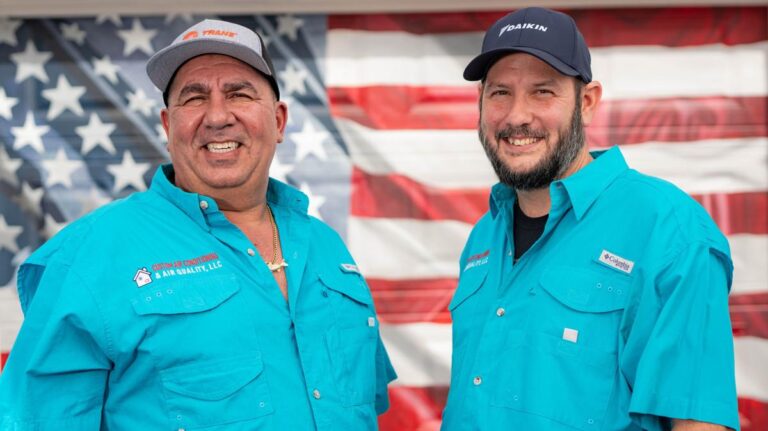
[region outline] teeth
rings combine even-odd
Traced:
[[[508,138],[507,140],[511,145],[516,146],[523,146],[532,144],[538,141],[538,138],[534,138],[514,139]]]
[[[216,143],[210,143],[206,145],[208,151],[216,153],[222,153],[231,151],[237,148],[239,144],[233,141],[228,142]]]

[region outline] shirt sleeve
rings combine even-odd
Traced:
[[[376,390],[375,405],[376,413],[380,415],[388,410],[389,406],[388,389],[388,384],[397,378],[396,373],[391,363],[381,338],[379,336],[376,354]]]
[[[48,267],[26,264],[19,271],[19,288],[22,292],[35,291],[34,298],[26,297],[25,318],[5,367],[0,377],[0,430],[26,431],[99,430],[108,374],[111,363],[104,351],[104,326],[98,312],[98,307],[85,284],[67,266],[54,264]]]
[[[668,261],[659,272],[648,277],[655,277],[641,300],[635,320],[639,328],[645,326],[649,329],[639,331],[645,339],[639,339],[632,333],[628,344],[643,345],[634,352],[639,352],[634,360],[623,357],[623,361],[633,362],[634,375],[630,405],[630,413],[634,421],[647,430],[661,430],[670,422],[664,418],[687,419],[723,425],[738,430],[739,424],[734,367],[734,349],[728,305],[728,294],[732,273],[732,264],[727,252],[706,244],[695,244],[687,248]]]

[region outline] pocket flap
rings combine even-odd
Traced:
[[[561,267],[549,268],[540,279],[540,284],[542,288],[561,303],[577,311],[598,313],[623,309],[627,301],[631,279],[625,276],[607,273],[603,270],[591,270],[574,267]]]
[[[320,272],[319,277],[321,281],[325,286],[350,298],[360,303],[368,305],[373,305],[373,299],[369,289],[364,281],[362,276],[355,272],[345,272],[340,268]]]
[[[239,291],[240,287],[234,275],[205,278],[201,280],[193,280],[185,279],[153,283],[140,289],[132,303],[135,312],[140,315],[157,314],[173,314],[194,313],[213,309],[224,302]]]
[[[220,400],[230,396],[258,377],[263,372],[263,363],[260,351],[221,360],[191,363],[174,367],[160,371],[164,387],[170,391],[185,396],[203,400]]]
[[[453,311],[457,307],[478,290],[485,280],[488,272],[487,265],[483,265],[465,271],[460,277],[457,288],[449,305],[449,310]]]

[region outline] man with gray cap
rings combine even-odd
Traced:
[[[454,324],[451,383],[442,430],[655,430],[719,430],[739,427],[728,297],[733,270],[728,243],[703,208],[675,186],[629,169],[618,148],[589,153],[583,128],[591,123],[602,95],[601,84],[592,80],[589,50],[573,19],[562,13],[540,8],[526,8],[504,16],[486,32],[481,53],[470,62],[463,75],[469,81],[479,81],[479,138],[501,182],[491,189],[489,210],[474,227],[461,256],[459,285],[449,306]]]
[[[253,30],[231,23],[206,19],[188,29],[147,63],[149,78],[163,92],[167,107],[161,115],[172,163],[158,168],[149,190],[106,206],[77,221],[42,246],[20,267],[18,287],[25,320],[0,381],[0,430],[372,430],[377,428],[377,416],[388,408],[387,384],[396,377],[381,341],[371,293],[340,237],[321,221],[307,215],[308,197],[295,189],[268,177],[268,169],[286,128],[287,108],[280,100],[274,70],[262,40]]]

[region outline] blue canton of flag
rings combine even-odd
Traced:
[[[166,46],[181,32],[204,17],[180,14],[163,17],[122,17],[111,14],[95,18],[28,20],[0,19],[0,259],[0,300],[15,291],[17,267],[33,250],[73,220],[110,201],[146,189],[156,168],[168,160],[165,134],[158,119],[163,99],[147,78],[144,69],[147,59],[156,51]],[[264,37],[276,68],[282,98],[290,107],[285,142],[279,145],[269,173],[274,177],[297,187],[310,196],[310,214],[319,217],[345,236],[349,206],[351,168],[345,148],[330,116],[320,57],[325,50],[326,16],[283,16],[237,16],[219,17],[256,30]],[[8,350],[7,339],[0,348]]]

